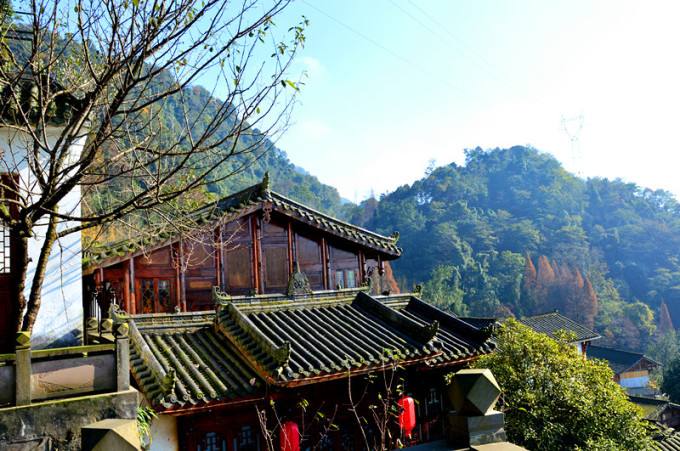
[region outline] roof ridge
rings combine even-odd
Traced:
[[[324,216],[331,219],[336,222],[349,227],[353,228],[382,239],[394,241],[392,242],[396,243],[398,239],[394,236],[386,236],[357,225],[347,222],[303,204],[288,197],[275,191],[270,191],[271,195],[274,195],[284,200],[291,203],[317,214]]]

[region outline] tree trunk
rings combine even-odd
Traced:
[[[22,330],[31,332],[35,323],[41,302],[41,293],[47,266],[48,260],[57,237],[56,224],[57,226],[57,217],[54,215],[50,215],[44,242],[43,243],[33,279],[25,315],[23,319]]]
[[[23,320],[23,316],[26,306],[26,298],[24,292],[26,285],[26,281],[28,269],[28,265],[30,261],[28,255],[28,232],[19,230],[16,247],[16,260],[12,262],[12,266],[18,270],[14,279],[14,296],[16,296],[17,302],[15,306],[14,317],[14,323],[17,332],[21,330]]]

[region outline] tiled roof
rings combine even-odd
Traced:
[[[667,399],[663,399],[640,396],[629,396],[629,400],[643,409],[644,415],[646,419],[654,421],[660,421],[662,413],[670,409],[677,411],[680,409],[680,405],[671,402]]]
[[[241,352],[262,377],[275,384],[296,385],[310,382],[317,378],[332,378],[345,376],[348,372],[362,372],[382,367],[397,358],[404,365],[419,362],[430,364],[448,364],[465,360],[492,350],[494,346],[489,333],[473,327],[409,295],[385,296],[373,297],[360,290],[338,290],[297,297],[292,299],[279,295],[231,298],[225,296],[219,306],[218,323],[220,330]]]
[[[580,324],[556,312],[547,313],[531,316],[520,319],[521,322],[536,331],[542,333],[546,334],[552,338],[557,338],[558,331],[562,331],[575,334],[574,343],[601,338],[600,335]]]
[[[350,289],[318,292],[299,296],[268,295],[232,297],[217,293],[217,312],[131,315],[131,369],[140,389],[159,410],[178,410],[259,397],[264,382],[284,388],[345,377],[349,374],[360,374],[380,369],[396,362],[403,366],[420,364],[438,366],[458,364],[493,350],[494,345],[489,332],[478,329],[409,295],[371,297],[362,290]]]
[[[660,365],[660,364],[640,353],[592,345],[588,349],[588,356],[591,358],[596,358],[606,360],[613,371],[617,374],[621,373],[630,368],[638,362],[644,359],[653,365]]]
[[[654,437],[656,444],[659,450],[664,451],[680,451],[680,432],[676,431],[672,429],[668,429],[661,432]]]
[[[269,189],[269,183],[266,176],[265,181],[196,210],[192,215],[197,224],[202,225],[221,220],[230,221],[262,209],[266,208],[297,220],[341,238],[378,251],[390,257],[398,257],[402,251],[397,245],[398,235],[387,237],[342,221],[303,205]],[[91,248],[84,251],[85,267],[103,266],[126,256],[133,255],[143,248],[147,250],[162,246],[177,239],[171,232],[166,231],[154,236],[150,236],[139,239],[130,239]]]
[[[159,410],[178,410],[210,404],[226,403],[239,399],[260,396],[263,383],[248,366],[240,359],[235,351],[213,326],[215,315],[210,312],[136,315],[131,322],[131,343],[130,348],[131,372],[140,389],[151,403]]]
[[[499,321],[498,318],[484,317],[460,317],[458,318],[473,326],[480,329],[484,329],[489,327],[493,327],[500,322]]]

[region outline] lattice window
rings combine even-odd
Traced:
[[[198,451],[227,451],[227,445],[226,441],[215,432],[207,432],[202,441],[198,446]]]
[[[255,451],[259,449],[255,434],[252,426],[243,426],[240,431],[237,435],[234,440],[234,451]]]
[[[142,309],[143,313],[154,313],[154,283],[153,279],[141,279],[141,293]]]
[[[10,232],[10,228],[6,225],[0,222],[0,274],[6,274],[10,273],[11,269],[11,251]]]
[[[166,310],[170,309],[171,305],[171,301],[170,280],[158,280],[158,299],[160,306],[161,310]]]

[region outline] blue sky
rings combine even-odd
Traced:
[[[338,189],[344,197],[357,202],[372,192],[379,194],[421,178],[430,160],[440,165],[454,161],[463,162],[463,148],[507,146],[529,144],[555,155],[567,168],[584,176],[620,177],[648,187],[661,188],[680,194],[679,162],[680,128],[680,2],[568,1],[469,1],[395,0],[347,1],[297,0],[277,22],[282,25],[295,22],[302,14],[310,19],[306,46],[297,61],[294,71],[307,70],[309,76],[293,113],[291,127],[277,143],[294,162]]]

